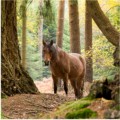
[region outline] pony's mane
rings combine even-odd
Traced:
[[[51,48],[52,56],[52,60],[56,59],[57,57],[58,46],[55,44],[53,44]]]

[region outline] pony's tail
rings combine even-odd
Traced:
[[[82,72],[83,76],[83,79],[82,86],[81,90],[84,91],[84,84],[85,80],[86,68],[86,61],[85,57],[81,56],[79,57],[81,62],[82,62],[83,66],[83,74]]]

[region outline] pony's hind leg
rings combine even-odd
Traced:
[[[82,76],[78,78],[77,81],[77,86],[78,92],[78,96],[80,99],[83,95],[84,82],[84,80],[83,76]]]
[[[54,87],[54,94],[58,93],[57,92],[57,89],[58,79],[52,74],[53,81]]]
[[[71,84],[74,90],[75,98],[78,98],[78,91],[76,85],[76,80],[70,79]]]

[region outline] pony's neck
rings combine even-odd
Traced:
[[[57,51],[58,47],[57,45],[54,45],[52,49],[52,55],[51,62],[53,62],[57,61],[58,57],[58,49]]]

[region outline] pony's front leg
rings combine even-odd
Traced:
[[[57,87],[58,81],[57,77],[56,77],[52,74],[53,81],[54,87],[54,94],[58,93],[57,92]]]
[[[68,75],[66,74],[63,79],[64,83],[64,89],[67,96],[68,93]]]

